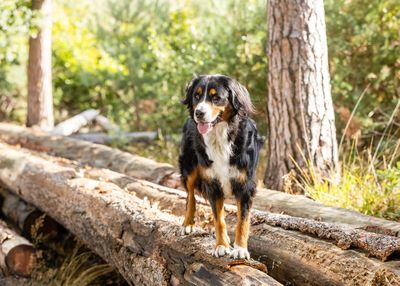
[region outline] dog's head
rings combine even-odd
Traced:
[[[186,98],[181,102],[187,106],[191,116],[197,124],[198,131],[202,134],[205,134],[211,130],[214,125],[222,121],[230,122],[235,116],[240,116],[244,117],[250,115],[255,111],[250,99],[250,95],[245,87],[235,80],[224,75],[202,75],[194,78],[189,82],[186,88]]]

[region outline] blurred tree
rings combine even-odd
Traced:
[[[331,94],[323,2],[322,1],[270,0],[268,10],[269,33],[268,37],[269,73],[268,77],[269,85],[268,101],[267,106],[269,125],[269,145],[268,164],[264,180],[267,187],[279,190],[285,190],[294,179],[292,173],[313,172],[313,176],[328,178],[335,174],[338,164],[338,158],[334,115]]]
[[[27,40],[30,35],[35,33],[37,15],[31,10],[31,0],[2,0],[0,3],[0,120],[16,120],[21,121],[25,120],[26,115],[21,112],[14,112],[16,108],[25,112],[26,108],[22,94],[26,88],[26,80],[25,82],[26,68],[25,64],[27,56],[26,50]]]
[[[49,130],[54,126],[52,89],[51,62],[51,4],[52,0],[32,0],[32,9],[40,11],[41,15],[41,24],[40,29],[36,36],[30,38],[29,43],[28,77],[28,103],[27,126],[39,125],[42,129]]]

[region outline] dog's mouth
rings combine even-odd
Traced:
[[[210,122],[198,122],[197,124],[197,128],[199,132],[199,133],[203,135],[207,133],[218,123],[222,121],[222,120],[219,115],[214,121]]]

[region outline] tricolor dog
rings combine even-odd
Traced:
[[[183,184],[188,193],[186,213],[183,225],[183,232],[187,234],[194,230],[194,218],[196,205],[195,198],[195,191],[199,193],[208,200],[212,208],[214,218],[216,238],[216,244],[213,254],[218,257],[229,254],[234,258],[250,258],[247,248],[250,220],[249,213],[256,190],[256,185],[254,180],[255,172],[263,142],[257,130],[254,122],[249,116],[255,112],[247,89],[234,79],[223,75],[202,75],[192,79],[186,89],[186,97],[183,102],[188,108],[190,116],[184,124],[179,161]],[[230,248],[230,242],[226,229],[224,209],[224,199],[233,195],[237,204],[237,223],[233,249]]]

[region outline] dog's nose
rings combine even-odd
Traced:
[[[198,109],[196,111],[195,109],[195,114],[196,118],[201,119],[203,118],[205,113],[202,111]]]

